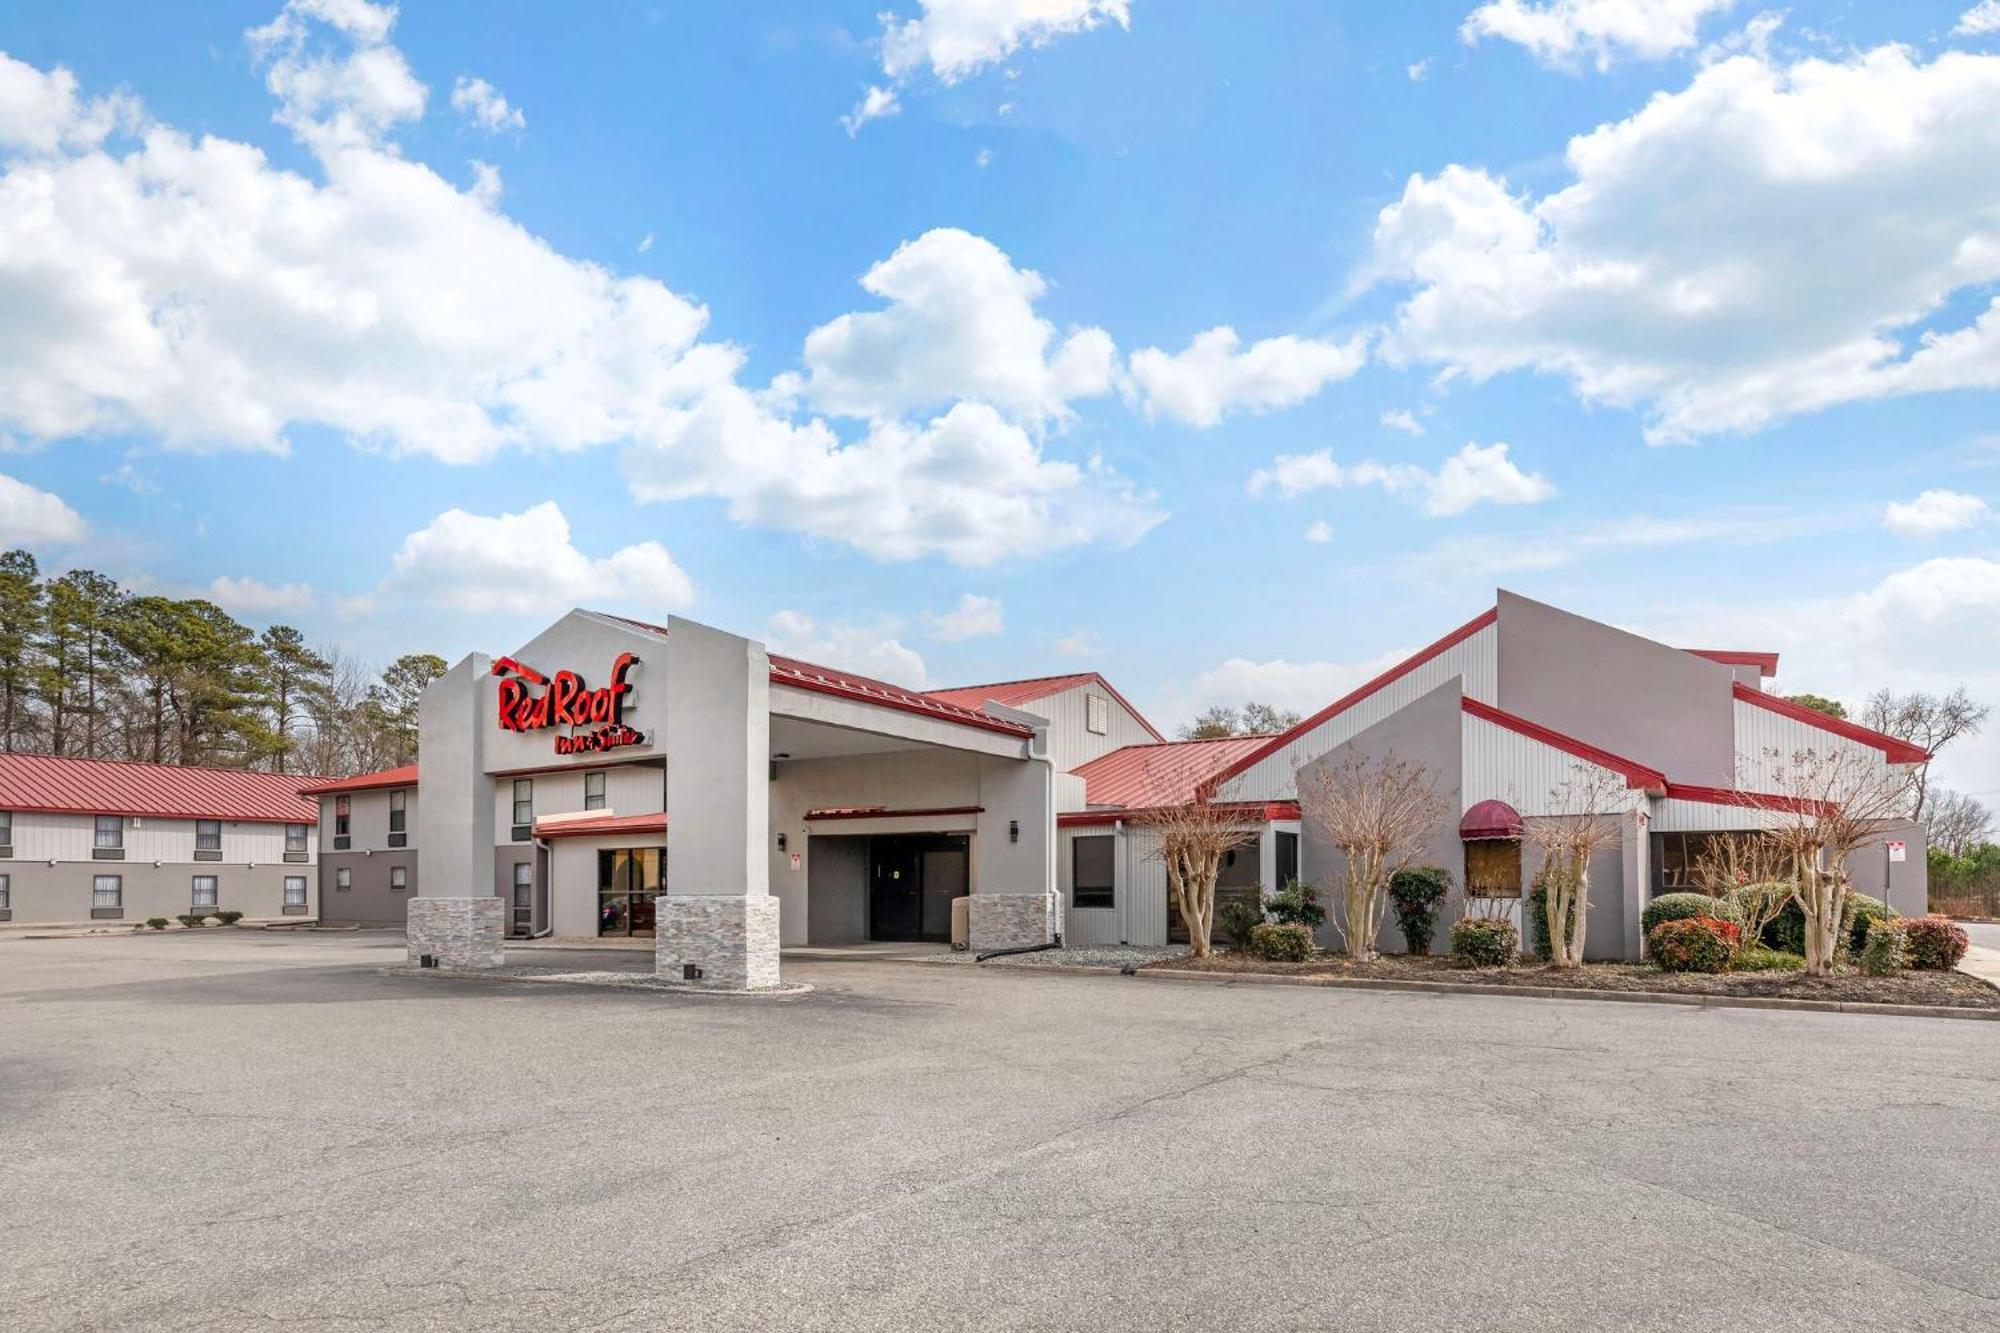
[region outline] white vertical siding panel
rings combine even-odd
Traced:
[[[1057,880],[1065,911],[1064,941],[1069,945],[1115,945],[1122,942],[1122,907],[1077,909],[1073,903],[1074,841],[1079,836],[1114,836],[1109,825],[1059,830]],[[1124,886],[1114,880],[1114,905],[1122,901]],[[1114,878],[1120,873],[1114,851]]]
[[[1690,801],[1670,798],[1655,802],[1651,827],[1654,832],[1718,832],[1774,828],[1782,822],[1783,816],[1779,813],[1746,806]]]
[[[1771,763],[1766,751],[1775,750],[1787,764],[1793,754],[1808,749],[1824,755],[1840,750],[1856,751],[1878,763],[1888,763],[1881,751],[1756,705],[1739,700],[1734,701],[1735,741],[1739,785],[1747,790],[1769,790]]]
[[[1493,705],[1497,699],[1497,626],[1488,626],[1409,672],[1265,758],[1226,784],[1222,794],[1230,800],[1281,800],[1295,797],[1295,771],[1455,677],[1462,677],[1465,696]]]
[[[1487,798],[1502,800],[1524,816],[1562,813],[1553,797],[1582,770],[1590,774],[1609,774],[1626,794],[1619,808],[1629,810],[1645,800],[1644,793],[1627,789],[1625,777],[1548,744],[1468,713],[1463,715],[1461,794],[1465,809]]]
[[[1103,754],[1130,745],[1154,743],[1155,737],[1108,691],[1093,683],[1085,683],[1021,705],[1022,710],[1049,719],[1050,757],[1058,772],[1067,772]],[[1101,735],[1088,731],[1086,697],[1093,693],[1103,696],[1109,705],[1107,733]]]
[[[1121,838],[1119,865],[1121,877],[1120,890],[1121,911],[1125,914],[1124,939],[1132,945],[1163,946],[1168,942],[1168,907],[1165,865],[1157,856],[1159,841],[1158,835],[1128,827]]]

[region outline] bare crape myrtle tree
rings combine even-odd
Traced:
[[[1260,831],[1241,805],[1214,802],[1204,792],[1188,803],[1140,812],[1132,821],[1136,828],[1153,836],[1157,844],[1148,855],[1165,865],[1170,896],[1187,928],[1192,957],[1210,957],[1217,881],[1228,853],[1256,841]]]
[[[1622,841],[1622,817],[1631,806],[1631,792],[1622,777],[1597,767],[1578,764],[1548,796],[1546,807],[1549,812],[1523,821],[1523,841],[1538,850],[1545,872],[1547,928],[1552,966],[1574,968],[1583,963],[1590,895],[1590,863],[1599,852]]]
[[[1447,804],[1437,791],[1437,776],[1430,769],[1388,755],[1375,759],[1354,755],[1341,762],[1299,771],[1297,788],[1303,821],[1315,828],[1341,853],[1340,885],[1344,909],[1335,919],[1349,956],[1359,961],[1377,957],[1376,943],[1389,906],[1388,884],[1393,874],[1415,863],[1425,852],[1434,833],[1447,817]]]

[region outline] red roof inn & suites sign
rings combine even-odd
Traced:
[[[500,657],[491,668],[498,681],[497,716],[502,730],[524,733],[553,727],[579,729],[554,736],[554,749],[558,755],[594,753],[645,743],[645,735],[623,722],[624,701],[632,688],[627,678],[631,669],[640,663],[636,655],[626,652],[614,659],[608,684],[594,689],[576,672],[562,669],[549,678],[510,657]]]

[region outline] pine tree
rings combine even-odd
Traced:
[[[331,690],[331,661],[308,646],[299,631],[289,626],[275,625],[267,629],[257,643],[261,651],[263,692],[268,703],[273,735],[276,770],[281,773],[287,771],[296,726],[310,715],[314,698]]]
[[[33,730],[32,704],[35,682],[33,670],[36,643],[43,619],[44,596],[34,555],[15,548],[0,555],[0,750],[11,752],[31,745]]]

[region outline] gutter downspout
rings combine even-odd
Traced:
[[[527,938],[531,941],[550,937],[553,933],[553,883],[545,885],[550,910],[548,923],[542,930],[532,932]],[[538,853],[538,859],[545,858],[552,867],[553,852],[547,838],[535,838],[533,843]]]

